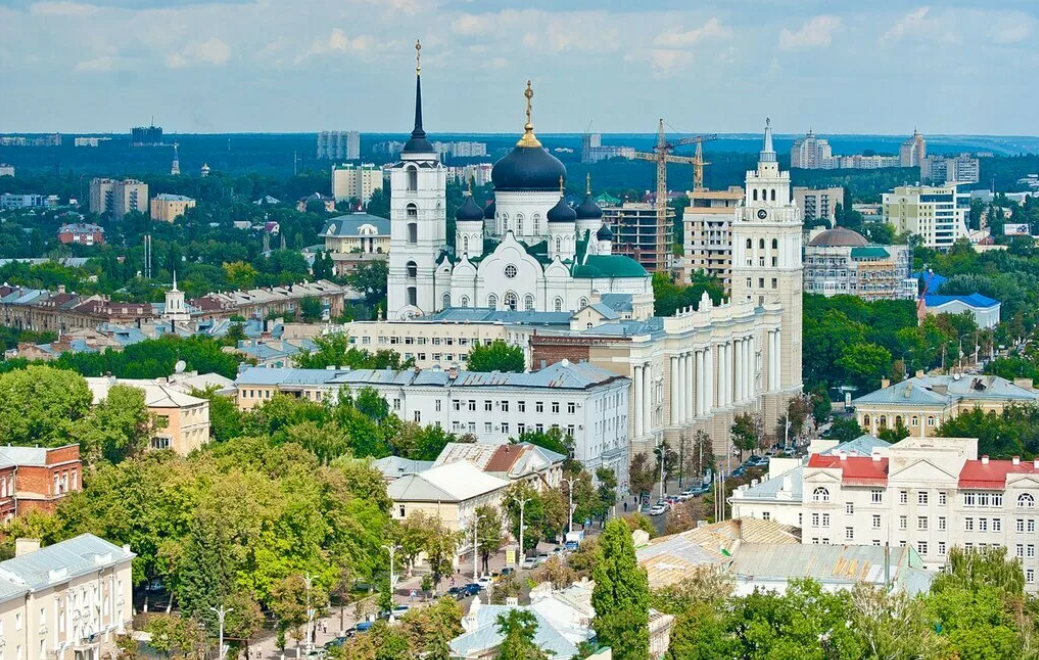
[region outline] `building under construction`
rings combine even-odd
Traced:
[[[658,236],[658,209],[655,203],[625,202],[618,205],[603,207],[603,220],[611,229],[614,235],[613,253],[628,256],[634,259],[648,271],[654,272],[671,268],[673,259],[670,240],[665,240],[662,250]],[[674,227],[675,212],[672,207],[666,207],[666,227]]]

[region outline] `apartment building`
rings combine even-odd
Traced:
[[[924,158],[921,162],[921,177],[924,181],[938,185],[950,183],[977,183],[980,179],[980,160],[966,152],[955,156],[931,156]]]
[[[944,421],[954,418],[963,412],[979,409],[985,412],[1002,412],[1007,406],[1039,403],[1039,394],[1030,379],[1016,379],[1012,382],[997,376],[968,374],[926,375],[921,371],[914,377],[893,385],[885,379],[878,390],[853,400],[856,417],[860,426],[873,436],[882,430],[896,428],[901,425],[916,437],[933,436]]]
[[[917,293],[917,280],[910,277],[913,253],[907,245],[872,245],[860,234],[842,227],[835,227],[819,233],[805,246],[804,265],[804,290],[809,293],[819,294],[829,297],[836,295],[854,295],[865,300],[913,300]]]
[[[792,188],[795,204],[801,209],[806,222],[813,220],[822,219],[828,221],[831,227],[836,224],[836,206],[844,203],[844,189],[840,187],[817,189],[796,186]]]
[[[357,199],[363,204],[367,204],[376,190],[383,190],[383,174],[382,169],[371,163],[354,164],[350,162],[338,165],[333,165],[331,171],[331,184],[332,196],[336,203]]]
[[[180,455],[185,456],[210,442],[210,401],[183,392],[179,387],[160,381],[137,379],[117,379],[113,377],[87,377],[86,382],[92,393],[95,405],[106,398],[111,387],[115,385],[125,385],[143,390],[148,411],[154,420],[149,446],[153,450],[169,449]]]
[[[883,221],[894,226],[898,232],[908,232],[921,238],[923,247],[935,249],[948,249],[959,239],[968,237],[966,219],[969,208],[969,196],[957,193],[957,184],[952,183],[941,186],[900,186],[882,196],[882,207]]]
[[[628,379],[599,367],[563,361],[532,373],[481,373],[438,368],[409,370],[291,369],[247,368],[238,375],[236,403],[241,410],[250,410],[278,393],[314,401],[323,401],[343,390],[374,389],[390,404],[390,409],[403,420],[442,428],[457,434],[474,433],[481,443],[500,445],[527,431],[546,431],[555,427],[575,440],[574,457],[593,473],[601,465],[613,470],[621,483],[626,483],[628,447]]]
[[[15,660],[99,660],[119,655],[116,637],[131,631],[133,613],[131,563],[135,555],[127,546],[119,547],[91,534],[85,534],[40,549],[38,540],[18,539],[15,544],[15,557],[0,563],[0,653]]]
[[[653,272],[666,270],[670,267],[671,251],[671,229],[674,221],[674,209],[667,207],[666,226],[667,245],[659,246],[657,242],[657,213],[655,204],[639,202],[625,202],[618,206],[602,208],[602,221],[613,233],[612,254],[631,257],[648,271]]]
[[[926,159],[927,155],[926,140],[915,128],[914,133],[900,146],[899,159],[901,167],[921,167]]]
[[[360,133],[356,131],[323,131],[318,133],[316,155],[317,159],[337,159],[356,160],[360,158]]]
[[[150,216],[152,220],[172,223],[178,218],[184,216],[188,208],[194,208],[196,205],[196,200],[187,196],[163,193],[155,196],[150,203]]]
[[[54,510],[58,502],[69,493],[81,490],[82,467],[79,444],[73,444],[54,448],[0,446],[0,519],[5,523],[26,512],[36,510],[50,512]]]
[[[686,282],[691,281],[693,273],[702,272],[717,278],[727,289],[731,286],[732,242],[730,227],[743,204],[745,193],[741,186],[731,186],[726,191],[694,190],[689,192],[690,204],[683,213],[685,259],[684,266]]]
[[[90,211],[99,215],[109,215],[116,218],[120,218],[130,212],[148,212],[149,208],[148,203],[149,197],[147,184],[134,179],[119,180],[104,178],[95,178],[90,181],[89,200],[89,207]]]
[[[971,549],[1007,547],[1010,556],[1021,560],[1028,592],[1039,591],[1036,575],[1039,564],[1036,553],[1039,488],[1039,461],[995,460],[978,455],[977,438],[908,438],[887,448],[875,448],[869,456],[853,456],[843,452],[828,455],[812,454],[801,472],[777,476],[778,480],[800,479],[799,498],[790,490],[768,488],[768,483],[740,487],[732,496],[733,516],[788,520],[796,517],[803,543],[913,547],[929,570],[942,568],[952,547]]]

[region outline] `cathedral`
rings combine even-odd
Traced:
[[[537,140],[531,118],[533,92],[529,80],[525,91],[527,119],[523,134],[512,151],[493,166],[494,200],[481,209],[469,195],[457,211],[454,250],[448,244],[446,216],[446,171],[422,127],[421,68],[416,65],[416,97],[414,129],[390,175],[391,197],[391,236],[388,283],[388,319],[403,319],[426,315],[451,307],[530,311],[579,311],[588,305],[596,294],[631,294],[637,317],[652,314],[653,296],[650,274],[632,258],[611,253],[613,236],[591,194],[590,183],[583,201],[574,208],[565,200],[566,167]]]

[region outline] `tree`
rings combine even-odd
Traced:
[[[840,443],[849,442],[861,436],[866,433],[852,416],[848,418],[835,418],[826,433],[826,437],[835,439]]]
[[[477,548],[482,566],[482,573],[490,575],[489,562],[489,557],[500,549],[504,541],[502,533],[502,518],[498,509],[490,505],[481,505],[475,510],[477,525]]]
[[[759,435],[758,424],[754,417],[748,413],[741,413],[735,417],[734,422],[730,430],[732,437],[733,445],[739,449],[741,463],[744,451],[752,451],[757,448]]]
[[[305,322],[316,322],[322,320],[323,310],[322,305],[320,300],[313,296],[308,296],[300,300],[299,308],[301,319]]]
[[[495,371],[521,373],[525,371],[525,360],[522,348],[518,346],[512,346],[497,338],[489,345],[477,345],[471,349],[467,358],[467,370],[475,372],[491,372]]]
[[[720,658],[731,658],[742,657],[739,641],[730,633],[726,613],[716,610],[711,603],[699,602],[680,612],[676,619],[665,660],[714,660]]]
[[[149,618],[145,626],[145,630],[151,637],[150,645],[161,653],[167,658],[171,658],[175,654],[181,657],[198,659],[203,657],[205,649],[205,636],[196,621],[176,615],[154,615]]]
[[[346,275],[347,284],[364,296],[365,303],[369,310],[373,310],[379,307],[385,308],[387,291],[388,271],[388,263],[382,259],[358,265]]]
[[[32,366],[0,375],[0,436],[8,443],[15,445],[27,445],[59,446],[70,441],[70,427],[72,423],[85,417],[90,409],[92,395],[84,379],[75,373],[47,366]]]
[[[237,290],[252,289],[255,285],[258,272],[252,265],[242,261],[236,261],[222,264],[225,276],[231,287]]]
[[[323,369],[327,367],[348,367],[352,369],[398,369],[407,367],[409,363],[402,363],[400,355],[394,351],[385,349],[372,353],[366,350],[352,347],[345,333],[336,332],[331,334],[316,336],[313,341],[315,346],[314,350],[296,355],[296,367],[310,369]]]
[[[435,590],[438,586],[444,574],[451,572],[451,560],[455,553],[459,542],[459,534],[448,530],[438,517],[427,521],[426,533],[423,539],[422,548],[426,554]]]
[[[138,454],[147,448],[149,438],[155,428],[160,426],[158,418],[153,418],[146,407],[144,390],[137,387],[122,385],[115,385],[110,387],[105,398],[97,403],[86,418],[75,425],[84,456],[88,464],[94,465],[103,458],[113,463]]]
[[[596,469],[596,479],[598,482],[597,495],[600,517],[603,521],[617,501],[617,481],[615,473],[611,469],[604,467],[600,467]]]
[[[648,618],[649,596],[648,579],[645,570],[638,565],[630,531],[623,521],[615,519],[607,523],[601,536],[593,576],[595,583],[592,596],[592,604],[595,614],[592,624],[600,643],[611,648],[616,660],[645,660],[649,655],[649,641]]]
[[[548,655],[538,648],[534,641],[537,631],[537,620],[532,612],[513,608],[498,616],[497,620],[498,632],[503,637],[496,660],[548,660]]]
[[[633,458],[629,467],[629,484],[631,491],[638,494],[640,498],[650,493],[656,480],[656,473],[650,464],[646,453],[638,453]]]
[[[844,371],[851,383],[866,391],[871,391],[878,386],[881,379],[889,375],[892,361],[891,354],[888,350],[876,344],[870,343],[847,345],[836,363]]]

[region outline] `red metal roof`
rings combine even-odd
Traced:
[[[519,444],[505,444],[498,447],[484,468],[488,472],[509,472],[528,448],[528,446]]]
[[[1016,465],[1010,460],[989,460],[986,465],[980,460],[966,460],[959,476],[959,488],[992,489],[1001,490],[1005,487],[1007,475],[1011,473],[1030,474],[1039,474],[1032,461],[1023,461]]]
[[[878,461],[874,461],[872,457],[854,456],[847,456],[842,460],[839,455],[828,455],[812,454],[809,460],[808,467],[819,468],[836,468],[842,470],[842,484],[851,486],[862,485],[886,485],[888,473],[888,458],[883,457]]]

